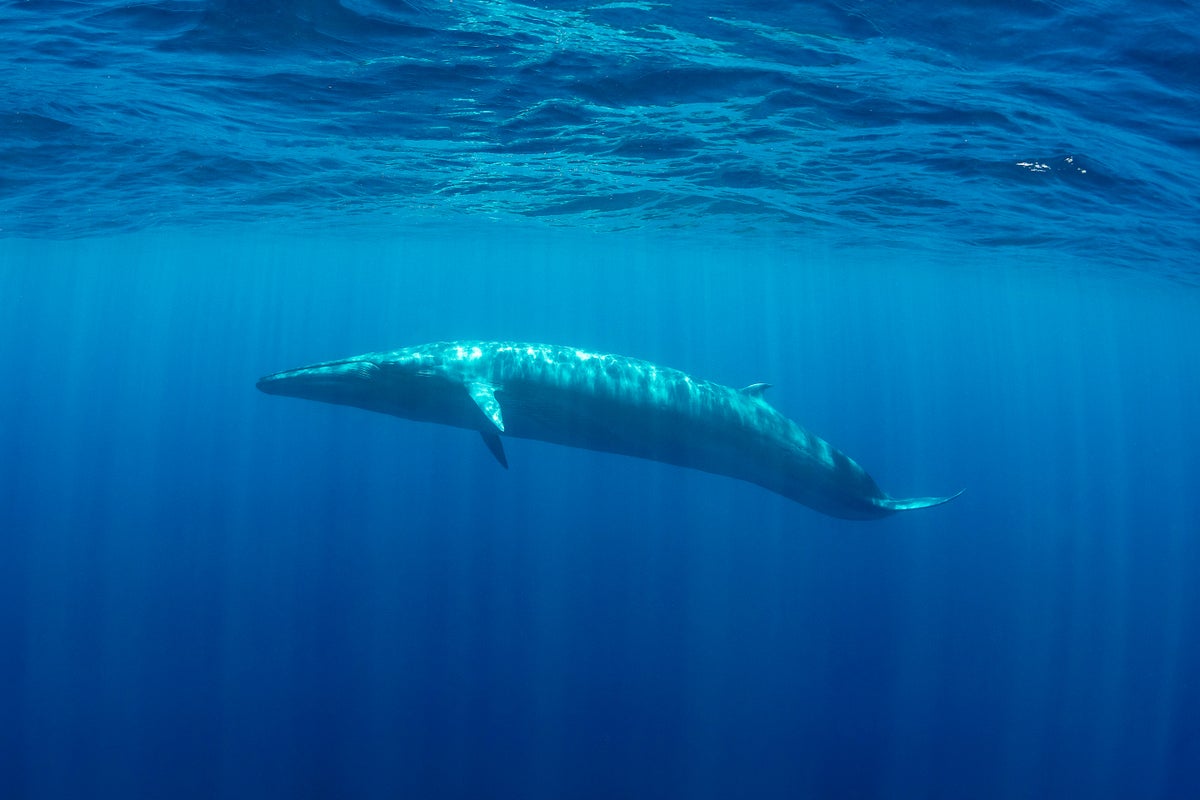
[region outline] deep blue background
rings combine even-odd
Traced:
[[[1200,334],[1200,204],[1200,18],[1192,2],[782,2],[592,3],[581,0],[90,0],[0,0],[0,646],[0,799],[15,798],[1013,798],[1200,798]],[[633,460],[512,440],[505,472],[472,434],[257,393],[257,376],[304,363],[447,338],[519,338],[643,357],[733,386],[769,381],[774,405],[858,460],[896,497],[967,491],[950,505],[863,525],[828,519],[750,485]]]
[[[0,359],[7,372],[0,400],[0,713],[0,772],[7,797],[47,797],[1190,797],[1200,790],[1200,606],[1195,398],[1200,395],[1197,295],[1142,276],[1012,261],[949,265],[889,252],[781,242],[775,248],[689,247],[685,237],[573,235],[464,224],[460,237],[306,239],[231,228],[219,235],[165,233],[61,243],[9,241],[0,246]],[[486,337],[557,341],[646,357],[733,385],[769,380],[774,404],[859,460],[895,495],[968,491],[951,505],[868,524],[832,520],[749,485],[655,464],[513,440],[505,473],[471,434],[255,392],[258,375],[301,363],[436,339]]]

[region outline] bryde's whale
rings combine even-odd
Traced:
[[[330,361],[268,375],[256,383],[263,392],[353,406],[405,418],[479,431],[490,452],[507,469],[501,436],[512,436],[665,462],[751,482],[831,516],[852,519],[876,519],[901,511],[940,505],[957,496],[898,499],[888,496],[856,462],[775,410],[763,397],[768,384],[758,383],[737,390],[642,360],[561,346],[505,342],[457,341],[436,343]]]

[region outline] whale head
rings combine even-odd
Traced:
[[[409,419],[468,427],[478,427],[478,411],[461,378],[446,373],[439,360],[417,351],[402,350],[388,353],[371,353],[345,359],[314,364],[267,375],[257,381],[257,388],[264,393],[355,407]]]
[[[256,384],[258,389],[268,394],[301,398],[323,402],[368,407],[379,392],[378,382],[382,371],[380,364],[369,356],[361,356],[337,361],[325,362],[279,372],[260,378]]]

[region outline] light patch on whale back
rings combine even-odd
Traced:
[[[817,437],[809,436],[811,448],[815,443],[817,452],[817,460],[825,467],[832,470],[835,466],[834,453],[833,448],[825,441]]]
[[[455,356],[457,360],[468,360],[473,361],[481,359],[483,355],[482,347],[474,346],[468,348],[462,345],[455,346]]]

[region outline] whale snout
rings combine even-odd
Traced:
[[[262,377],[256,383],[257,388],[264,393],[328,402],[343,403],[352,402],[371,386],[379,370],[379,366],[370,360],[351,359],[343,361],[329,362],[283,371]]]

